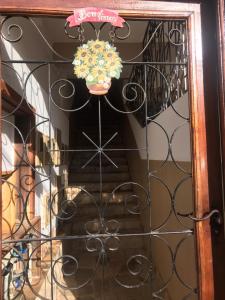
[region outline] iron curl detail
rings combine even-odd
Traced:
[[[106,95],[104,97],[107,103],[111,108],[120,113],[125,114],[131,114],[136,112],[140,110],[144,104],[146,100],[146,92],[142,86],[138,83],[134,82],[129,82],[124,85],[122,91],[122,96],[125,108],[125,110],[123,110],[116,108],[110,101]],[[127,103],[131,103],[134,104],[137,100],[137,103],[140,98],[141,100],[139,104],[138,102],[138,107],[131,110],[126,110],[128,107]],[[138,88],[139,90],[139,91],[137,90]],[[126,107],[125,105],[126,103]]]
[[[21,26],[17,24],[13,23],[14,24],[9,24],[6,31],[7,31],[7,37],[4,32],[3,33],[5,23],[12,18],[14,17],[10,16],[7,16],[9,17],[5,17],[1,23],[1,37],[8,42],[14,43],[20,41],[22,39],[23,35],[23,30]],[[11,37],[9,36],[13,34],[13,30],[15,32],[17,32],[17,36],[13,38],[9,38]]]
[[[109,32],[109,36],[113,43],[115,38],[120,40],[124,40],[128,38],[130,36],[131,32],[130,26],[128,22],[126,20],[124,23],[126,28],[120,28],[112,26],[111,32],[110,30]],[[123,31],[124,29],[127,30],[127,33],[123,35],[119,35],[119,31]]]
[[[117,193],[122,190],[125,186],[130,185],[130,186],[140,190],[140,194],[138,195],[139,194],[133,192],[132,194],[125,197],[124,202],[125,209],[131,214],[138,215],[136,214],[140,215],[142,210],[147,207],[150,203],[150,196],[147,191],[141,184],[134,182],[130,182],[132,181],[128,182],[125,182],[117,186],[112,192],[111,199],[115,198],[116,194]],[[107,208],[108,202],[107,202],[105,207],[105,211]],[[142,196],[141,198],[140,196],[141,194]]]
[[[120,224],[117,220],[111,219],[110,220],[100,219],[100,221],[95,220],[89,221],[85,224],[85,228],[86,232],[91,237],[86,240],[86,249],[90,252],[96,252],[96,251],[100,252],[102,256],[106,255],[107,251],[115,251],[119,250],[120,243],[120,239],[117,235],[119,231],[120,225]],[[97,237],[94,235],[98,234],[96,235],[102,235],[101,237]],[[94,230],[90,230],[88,227],[94,228]]]
[[[90,101],[92,97],[91,96],[86,100],[84,104],[77,108],[63,108],[62,106],[58,105],[56,99],[53,95],[53,93],[57,86],[58,86],[57,91],[58,95],[64,100],[66,100],[70,99],[70,100],[73,106],[72,100],[73,102],[73,97],[75,96],[76,90],[74,84],[69,80],[65,78],[61,78],[63,79],[59,79],[53,82],[50,87],[50,98],[54,105],[61,110],[67,112],[74,112],[83,109]],[[70,90],[67,95],[66,93],[65,95],[65,90],[67,86],[68,88],[69,86]]]
[[[185,41],[182,39],[183,33],[180,29],[174,28],[170,30],[168,34],[168,38],[170,43],[175,46],[180,46],[184,45]],[[175,41],[173,41],[173,37],[175,34]],[[177,36],[178,34],[178,38]]]
[[[100,261],[100,254],[99,256],[96,263],[93,271],[86,280],[82,280],[82,282],[76,284],[76,280],[74,279],[79,275],[80,265],[79,267],[79,262],[77,258],[71,255],[66,254],[58,257],[54,262],[52,268],[52,276],[55,283],[60,287],[65,290],[77,290],[82,288],[89,284],[94,279],[96,271]],[[69,277],[73,277],[74,286],[67,286],[65,282]]]
[[[151,278],[152,270],[153,272],[152,264],[148,258],[144,255],[140,254],[136,254],[129,257],[126,263],[127,271],[130,276],[134,279],[137,279],[132,283],[134,284],[125,283],[127,282],[122,282],[122,279],[119,279],[120,273],[118,273],[114,279],[119,285],[125,288],[138,288],[144,285]],[[141,278],[143,279],[141,281],[140,277]]]
[[[84,193],[88,196],[91,201],[95,206],[98,210],[98,207],[96,203],[96,200],[88,191],[81,187],[76,187],[69,186],[71,187],[67,187],[63,188],[56,192],[50,201],[50,209],[53,215],[58,219],[62,221],[70,220],[78,213],[79,205],[82,201],[82,196],[81,198],[79,197],[80,193]],[[89,233],[86,227],[85,226],[85,230],[89,235]]]
[[[67,21],[64,26],[64,30],[65,34],[69,37],[67,38],[74,39],[80,39],[78,40],[82,41],[81,38],[81,34],[83,37],[84,28],[83,30],[82,25],[78,26],[77,26],[74,28],[73,28],[75,32],[75,28],[77,32],[76,35],[73,35],[68,32],[68,26],[69,22]]]

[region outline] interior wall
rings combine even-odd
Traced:
[[[204,89],[206,121],[207,133],[208,170],[209,184],[209,196],[212,210],[216,208],[223,212],[223,221],[224,219],[224,200],[225,196],[224,181],[224,161],[221,165],[221,141],[224,142],[224,137],[221,133],[220,127],[223,121],[224,116],[223,105],[219,108],[219,102],[223,102],[223,100],[218,93],[219,82],[221,79],[221,75],[218,71],[220,67],[221,61],[220,53],[221,45],[220,36],[218,28],[221,21],[219,14],[221,11],[220,7],[225,4],[219,0],[160,0],[158,1],[200,3],[201,5],[202,34],[203,46],[203,69]],[[221,226],[221,229],[216,234],[212,233],[212,241],[213,261],[214,275],[215,299],[225,299],[225,292],[224,283],[221,278],[225,278],[225,259],[224,255],[225,249],[224,226]],[[221,112],[222,117],[219,116]]]
[[[56,136],[56,129],[61,129],[61,134],[62,144],[69,145],[69,115],[56,107],[50,97],[49,90],[49,86],[56,80],[60,79],[61,75],[55,65],[47,65],[43,63],[14,63],[2,64],[2,79],[23,98],[28,102],[35,111],[35,118],[36,128],[30,133],[36,135],[35,131],[40,132],[46,136],[51,136],[52,138]],[[43,61],[51,61],[53,56],[51,49],[46,43],[43,38],[32,23],[32,22],[22,17],[14,17],[10,20],[21,27],[23,31],[20,41],[14,42],[9,42],[3,39],[1,43],[2,60],[16,60],[28,61],[32,60]],[[35,215],[39,216],[43,215],[42,205],[45,204],[45,214],[49,207],[49,203],[44,203],[45,199],[49,197],[50,184],[46,177],[49,171],[47,167],[44,166],[40,168],[36,167],[35,177],[35,181],[37,185],[35,191]],[[19,30],[11,30],[9,37],[7,33],[7,21],[3,28],[3,33],[7,38],[16,39],[20,33]],[[67,169],[67,165],[53,168],[53,174],[60,177]],[[44,35],[45,29],[42,25],[42,19],[34,18],[35,22],[41,29]],[[44,223],[42,223],[42,232],[48,234],[50,228]],[[3,157],[9,154],[8,149],[13,148],[13,144],[9,148],[3,148]],[[53,183],[53,189],[56,188],[56,179]],[[10,171],[9,164],[5,171]],[[51,123],[45,119],[51,118]],[[14,218],[15,223],[15,214],[13,214]],[[57,103],[56,99],[53,100]]]
[[[50,65],[50,77],[47,76],[49,71],[45,64],[37,63],[32,64],[26,63],[12,63],[13,70],[8,67],[3,65],[2,72],[2,77],[17,93],[25,98],[28,103],[30,103],[35,110],[36,114],[36,123],[42,122],[44,117],[48,118],[50,114],[49,109],[49,84],[60,78],[60,74],[54,65]],[[2,42],[2,60],[30,60],[45,61],[52,60],[53,53],[49,48],[41,36],[28,20],[21,17],[17,18],[16,17],[12,19],[16,24],[20,25],[23,30],[23,34],[19,42],[13,43],[8,42],[3,39]],[[59,109],[51,102],[51,123],[52,134],[54,134],[54,127],[62,129],[62,134],[63,142],[68,145],[69,141],[68,132],[68,118],[65,112]],[[38,126],[37,130],[48,135],[48,124],[46,125]],[[39,23],[41,30],[41,20],[39,19]],[[3,33],[8,27],[4,28],[3,26]]]
[[[14,115],[12,115],[5,118],[5,121],[2,122],[2,172],[5,173],[10,172],[14,170],[14,129],[13,125],[15,125],[15,119]],[[4,112],[3,110],[3,114],[6,114],[5,110]]]
[[[191,162],[190,141],[190,135],[189,126],[185,119],[189,117],[189,113],[188,94],[187,93],[172,105],[174,107],[171,106],[157,116],[154,121],[149,123],[147,130],[148,142],[148,154],[150,160],[157,160],[161,161],[165,160],[168,153],[168,143],[173,135],[174,134],[172,141],[171,146],[173,153],[174,159],[178,161]],[[129,114],[128,117],[131,128],[134,134],[135,142],[138,148],[143,148],[143,145],[145,145],[146,137],[146,129],[141,127],[137,120],[133,114]],[[146,151],[139,151],[141,159],[146,159],[147,155]],[[168,159],[170,162],[173,158],[169,155]],[[183,116],[183,118],[179,116]]]
[[[153,230],[169,231],[180,230],[187,228],[193,228],[193,224],[183,218],[177,219],[175,215],[171,209],[174,203],[175,210],[181,213],[188,213],[193,210],[193,201],[192,180],[183,172],[179,168],[183,169],[187,172],[191,172],[190,135],[190,131],[185,121],[180,118],[176,113],[173,108],[169,107],[156,118],[148,126],[149,154],[149,162],[145,150],[128,152],[128,158],[130,173],[133,181],[137,182],[143,186],[146,190],[150,189],[150,206],[142,203],[143,209],[141,214],[141,218],[143,226],[146,231]],[[172,264],[170,253],[165,243],[157,237],[153,237],[149,243],[145,245],[146,249],[152,255],[154,266],[156,270],[155,289],[159,289],[159,287],[166,283],[171,274]],[[195,257],[195,245],[193,237],[190,237],[182,243],[177,255],[176,266],[178,271],[182,278],[193,287],[197,285]],[[124,128],[124,137],[127,147],[134,148],[145,148],[146,129],[141,127],[132,114],[127,117]],[[182,299],[187,291],[177,279],[173,276],[165,292],[164,299],[173,300]],[[181,132],[175,137],[172,144],[176,165],[170,156],[166,159],[168,152],[168,141],[164,133],[159,125],[163,126],[167,133],[169,140],[175,129],[180,127]],[[175,102],[174,107],[180,114],[188,116],[188,95],[186,95]],[[173,235],[163,237],[171,246],[173,252],[183,237]],[[138,189],[135,191],[143,202],[143,197]],[[151,176],[148,181],[148,163]],[[188,256],[188,260],[183,259]],[[179,220],[183,222],[182,226]],[[182,184],[178,185],[183,180]]]

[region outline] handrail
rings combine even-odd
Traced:
[[[146,64],[134,65],[127,83],[132,84],[132,83],[141,85],[145,90],[147,98],[147,104],[149,121],[153,120],[158,115],[187,92],[187,78],[188,74],[187,67],[187,61],[188,53],[186,28],[187,28],[185,20],[170,20],[162,21],[158,20],[152,21],[148,24],[143,41],[143,62],[161,62],[156,66]],[[143,102],[143,93],[136,90],[137,94],[135,101],[125,101],[125,104],[129,110],[133,110]],[[143,128],[145,125],[145,105],[134,114],[134,115]],[[132,89],[130,89],[130,98],[132,98]],[[146,47],[150,39],[152,39],[148,46]],[[158,27],[156,34],[154,29]],[[160,21],[163,24],[159,27]],[[176,62],[171,65],[171,61]],[[154,39],[151,38],[154,33]]]

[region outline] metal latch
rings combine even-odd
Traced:
[[[215,209],[210,212],[205,214],[203,217],[199,218],[193,216],[193,213],[183,214],[178,212],[177,214],[182,217],[188,218],[196,222],[207,221],[209,218],[212,230],[214,234],[219,234],[219,232],[223,223],[222,215],[218,209]]]

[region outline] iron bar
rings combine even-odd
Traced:
[[[70,235],[59,237],[39,238],[32,238],[28,241],[31,242],[41,241],[46,242],[53,240],[60,241],[66,240],[81,239],[98,238],[119,237],[134,237],[138,236],[142,237],[146,236],[169,235],[174,234],[179,235],[179,234],[183,235],[193,234],[193,230],[189,229],[185,229],[187,230],[173,231],[154,231],[138,233],[125,233],[109,234],[110,233],[95,234],[76,235],[68,236]],[[26,239],[18,239],[16,240],[4,240],[3,239],[2,244],[14,244],[18,242],[27,242],[28,240]]]

